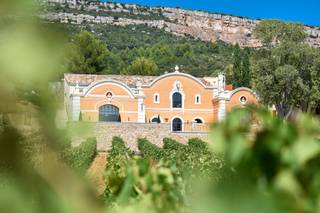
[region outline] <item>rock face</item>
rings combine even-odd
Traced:
[[[51,21],[58,21],[63,23],[80,24],[85,23],[108,24],[124,26],[129,25],[138,25],[142,24],[151,27],[159,28],[178,36],[190,36],[196,39],[213,42],[218,40],[233,44],[239,43],[242,46],[258,47],[262,44],[252,36],[252,31],[260,21],[246,18],[227,15],[209,13],[200,11],[191,11],[178,8],[158,7],[147,7],[131,4],[109,3],[93,3],[89,4],[83,3],[78,3],[78,5],[71,4],[66,7],[73,9],[69,12],[65,13],[57,11],[40,16]],[[306,42],[315,47],[320,47],[320,27],[304,26],[308,36]],[[128,14],[127,18],[119,18],[113,14],[120,14]],[[108,12],[112,15],[100,15],[105,13]],[[63,7],[67,6],[60,3],[56,3]],[[95,15],[88,15],[94,11]],[[143,18],[136,18],[140,15]]]

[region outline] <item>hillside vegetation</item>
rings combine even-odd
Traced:
[[[98,25],[87,24],[83,26],[62,24],[56,24],[66,31],[69,36],[70,40],[74,40],[74,38],[79,32],[88,31],[103,43],[107,47],[107,51],[105,59],[103,63],[106,64],[103,70],[97,70],[101,74],[137,74],[129,68],[137,60],[141,58],[146,58],[156,65],[155,71],[150,75],[159,75],[173,71],[174,65],[179,65],[182,71],[199,77],[206,76],[216,76],[218,73],[225,72],[228,76],[229,83],[233,83],[232,78],[233,68],[238,69],[245,69],[247,73],[251,71],[249,69],[250,63],[249,58],[255,50],[252,48],[241,48],[237,45],[232,45],[221,42],[212,43],[196,40],[192,38],[175,36],[159,29],[146,27],[142,25],[128,26]],[[77,67],[68,71],[79,73],[96,73],[93,71],[81,70]],[[243,63],[245,67],[241,67]]]

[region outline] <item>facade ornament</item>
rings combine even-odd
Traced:
[[[180,81],[175,81],[173,87],[173,91],[178,91],[178,92],[182,90],[182,86]]]
[[[106,93],[106,100],[108,104],[110,104],[113,96],[112,91],[111,93],[110,91]]]
[[[175,72],[179,72],[179,66],[177,64],[175,67]]]

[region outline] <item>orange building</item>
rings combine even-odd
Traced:
[[[159,76],[140,76],[106,75],[65,74],[64,79],[64,90],[65,104],[68,114],[70,120],[75,121],[79,120],[96,122],[100,121],[107,122],[166,123],[171,123],[171,131],[189,131],[189,128],[197,128],[223,119],[227,111],[229,111],[234,107],[238,107],[250,103],[257,103],[257,98],[254,92],[247,88],[238,88],[234,90],[225,84],[225,78],[223,74],[216,77],[211,77],[197,78],[185,73],[180,72],[177,66],[176,71]]]

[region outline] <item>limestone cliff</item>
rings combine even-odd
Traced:
[[[147,7],[131,4],[109,3],[92,3],[88,4],[83,2],[76,3],[55,3],[55,7],[58,4],[59,8],[40,16],[51,21],[58,21],[62,23],[81,24],[85,23],[108,24],[124,26],[127,25],[137,25],[142,24],[151,27],[155,27],[179,36],[188,36],[205,41],[215,41],[220,40],[229,43],[234,44],[238,43],[242,46],[259,47],[261,43],[251,35],[253,30],[259,22],[259,20],[250,19],[242,17],[227,15],[210,13],[199,11],[184,10],[179,8],[159,7]],[[320,28],[316,27],[304,26],[308,35],[306,42],[315,47],[320,47]],[[125,13],[125,17],[120,15]]]

